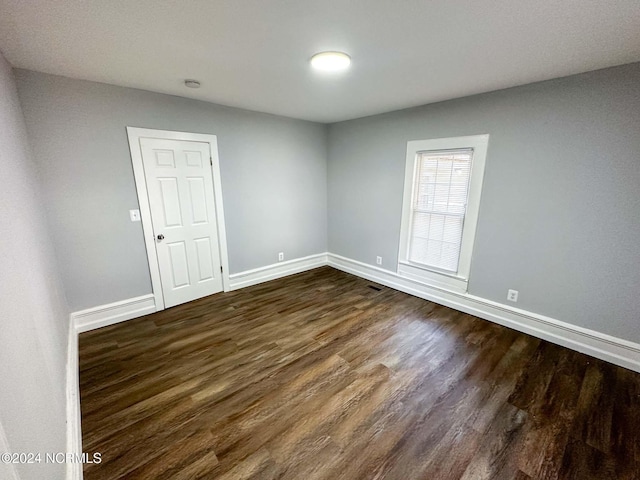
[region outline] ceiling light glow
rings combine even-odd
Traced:
[[[337,72],[346,70],[349,66],[351,62],[350,56],[344,53],[331,51],[329,52],[323,52],[315,54],[311,59],[311,64],[314,69],[326,72]]]

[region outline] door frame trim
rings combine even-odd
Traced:
[[[215,203],[215,210],[221,263],[223,270],[222,275],[223,291],[228,292],[230,288],[229,268],[222,191],[222,186],[216,135],[152,129],[126,126],[126,127],[141,218],[155,304],[157,311],[164,310],[165,306],[162,289],[159,265],[157,257],[155,237],[152,221],[140,142],[140,138],[150,138],[208,143],[210,147]]]

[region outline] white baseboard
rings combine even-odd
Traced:
[[[505,326],[595,357],[640,373],[640,344],[574,325],[555,319],[468,294],[431,286],[400,276],[394,272],[330,253],[321,253],[230,275],[230,290],[235,290],[327,265],[389,287]],[[109,325],[155,312],[156,308],[153,294],[138,297],[73,313],[70,320],[78,333]]]
[[[157,311],[154,294],[145,295],[71,313],[71,324],[76,327],[76,332],[80,333],[110,325],[149,314]],[[301,272],[322,266],[327,265],[327,253],[322,253],[278,263],[230,275],[230,291],[238,289]]]
[[[66,374],[67,378],[67,390],[66,395],[67,407],[66,411],[67,421],[67,453],[82,454],[81,412],[80,407],[79,376],[79,364],[78,333],[73,323],[69,327],[67,370]],[[78,463],[68,462],[66,476],[67,480],[82,480],[83,476],[82,464]]]
[[[155,298],[153,294],[149,294],[143,296],[137,297],[76,312],[71,313],[71,325],[75,327],[76,331],[80,333],[110,325],[156,312]]]
[[[397,275],[396,273],[334,254],[328,254],[328,265],[338,269],[406,293],[464,312],[586,354],[635,371],[640,373],[640,344],[635,343],[534,313],[505,305],[465,293],[459,293],[440,288],[427,286],[423,284]]]
[[[314,255],[277,263],[255,269],[245,271],[230,275],[230,290],[235,290],[257,284],[305,271],[327,265],[327,253],[322,253]]]

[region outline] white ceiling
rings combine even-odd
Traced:
[[[15,67],[149,90],[314,121],[333,122],[488,91],[640,60],[640,0],[175,0],[0,0],[0,49]],[[343,50],[352,56],[352,68],[345,74],[320,75],[310,70],[308,58],[322,50]],[[196,78],[203,84],[199,91],[186,88],[182,83],[185,78]]]

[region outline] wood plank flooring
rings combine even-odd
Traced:
[[[219,294],[155,314],[80,335],[80,350],[83,451],[101,452],[103,463],[85,465],[85,479],[399,479],[513,479],[640,480],[640,375],[575,352],[329,268],[322,268],[233,292]]]

